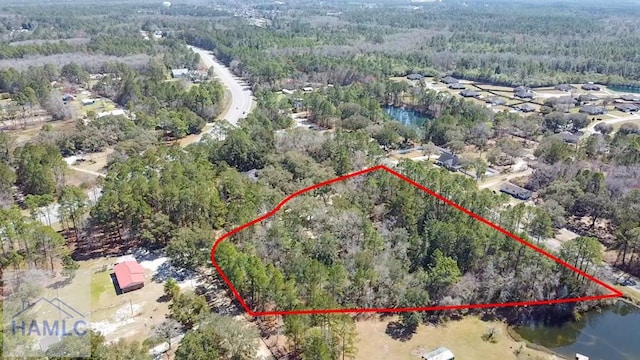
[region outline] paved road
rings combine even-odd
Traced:
[[[220,63],[207,51],[199,48],[191,47],[193,51],[199,54],[203,62],[208,66],[214,68],[215,73],[218,78],[227,89],[231,96],[231,104],[226,113],[221,117],[225,119],[233,126],[237,126],[238,121],[251,112],[251,108],[254,101],[252,93],[248,88],[244,81],[231,73],[227,67]],[[45,209],[41,209],[43,214],[37,218],[47,225],[49,222],[46,215],[47,211],[52,224],[59,222],[58,205],[54,204]],[[88,193],[91,204],[95,203],[101,194],[101,189],[90,189]],[[212,130],[213,126],[208,126],[203,133],[181,144],[185,147],[189,143],[200,141],[203,134]],[[71,166],[73,170],[104,177],[104,174]]]
[[[600,121],[597,121],[591,124],[586,128],[582,131],[584,131],[584,136],[586,137],[590,135],[595,133],[595,126],[600,123],[606,123],[612,125],[616,124],[617,123],[625,122],[635,120],[640,120],[640,115],[633,115],[629,116],[617,117],[613,119],[608,119]]]
[[[209,51],[195,47],[189,46],[193,51],[200,55],[201,59],[206,66],[212,67],[218,79],[225,87],[230,95],[230,99],[231,103],[226,113],[221,117],[231,124],[236,127],[239,120],[246,117],[250,113],[254,100],[253,95],[247,83],[243,80],[235,75],[225,66],[219,62],[215,58]],[[200,141],[204,133],[210,132],[212,127],[207,127],[194,141]]]

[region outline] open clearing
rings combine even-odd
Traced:
[[[105,337],[107,341],[114,341],[120,339],[127,339],[141,341],[151,336],[154,327],[161,323],[169,312],[168,308],[169,302],[162,302],[158,301],[163,294],[163,285],[169,276],[173,276],[174,269],[168,265],[166,257],[149,255],[139,255],[135,257],[145,270],[145,286],[141,289],[120,295],[116,293],[112,278],[113,266],[117,261],[119,257],[100,258],[80,262],[80,271],[87,271],[91,273],[91,313],[89,319],[94,329],[100,331]],[[86,288],[87,284],[74,280],[60,291],[82,293],[82,288]],[[197,281],[185,280],[178,284],[186,291],[198,285]]]
[[[384,320],[376,319],[356,322],[358,337],[357,345],[358,353],[355,359],[370,360],[419,360],[421,351],[429,351],[442,346],[449,348],[457,358],[469,360],[483,360],[488,358],[506,360],[512,359],[516,360],[525,359],[536,360],[557,359],[559,357],[525,347],[524,343],[513,340],[507,333],[505,324],[498,322],[484,322],[476,317],[467,317],[458,321],[452,321],[436,327],[421,325],[409,341],[396,340],[385,333],[389,323],[398,320],[388,318]],[[495,343],[483,340],[482,336],[490,326],[500,330]],[[519,355],[514,354],[522,345],[523,349]]]

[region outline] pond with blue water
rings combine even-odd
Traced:
[[[619,300],[615,305],[598,310],[591,311],[583,314],[581,319],[577,321],[572,321],[556,325],[534,324],[515,328],[516,332],[529,342],[541,345],[571,359],[575,359],[575,354],[579,353],[588,356],[590,360],[640,360],[640,309]]]
[[[611,91],[613,91],[623,93],[635,93],[640,94],[640,86],[635,86],[615,85],[610,85],[606,87]]]
[[[393,119],[403,124],[412,126],[421,127],[427,119],[424,115],[417,111],[410,109],[402,107],[390,106],[385,106],[384,111]]]

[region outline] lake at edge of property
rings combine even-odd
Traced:
[[[622,93],[633,93],[640,94],[640,86],[634,86],[614,85],[609,85],[611,86],[607,86],[607,89],[611,91]]]
[[[572,358],[578,353],[588,356],[590,360],[635,360],[640,359],[640,309],[619,300],[615,305],[585,313],[579,321],[571,321],[558,325],[533,324],[533,325],[517,327],[516,332],[529,342],[544,346],[562,355]]]

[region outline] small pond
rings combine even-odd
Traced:
[[[393,119],[402,123],[406,125],[410,125],[418,127],[422,127],[422,126],[427,119],[424,115],[414,110],[401,107],[391,106],[385,106],[384,111]]]
[[[592,360],[640,360],[640,309],[620,301],[613,306],[596,311],[585,313],[579,321],[568,322],[556,326],[552,325],[536,324],[516,328],[516,332],[529,342],[544,346],[571,359],[575,358],[576,352],[587,356]]]
[[[610,85],[606,88],[612,91],[623,93],[639,93],[640,95],[640,86],[635,86],[615,85]]]

